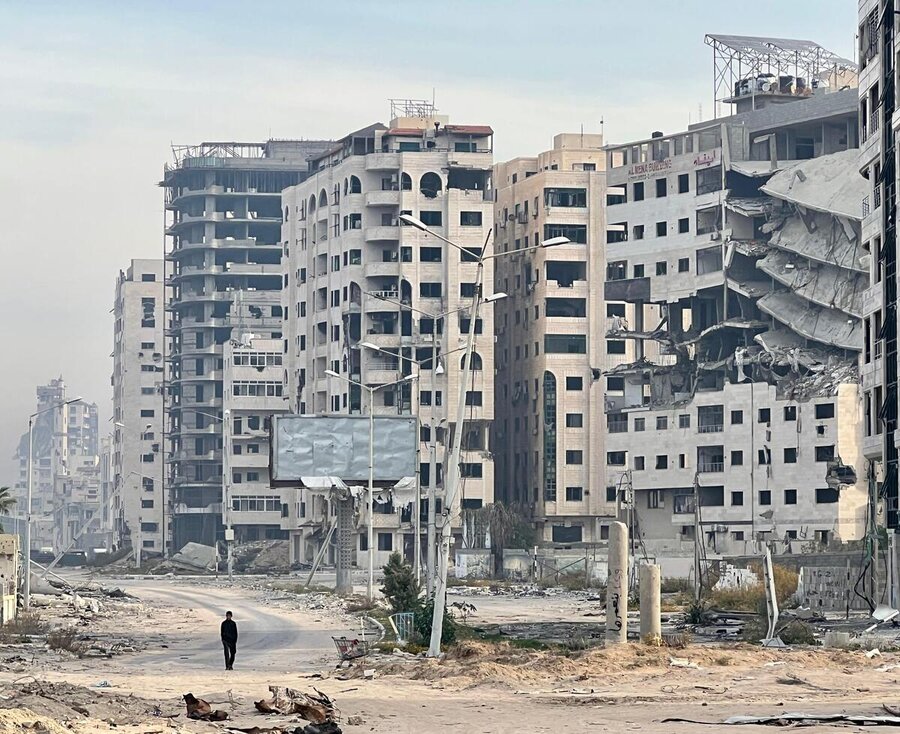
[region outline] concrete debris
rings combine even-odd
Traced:
[[[759,299],[757,305],[761,310],[805,337],[821,343],[859,352],[863,346],[863,329],[861,320],[840,311],[819,306],[792,292],[773,292]]]
[[[866,657],[870,659],[877,657],[881,657],[881,651],[877,648],[875,648],[865,653]]]
[[[268,686],[273,698],[256,701],[254,705],[258,711],[265,714],[298,715],[314,724],[322,724],[335,721],[336,711],[333,701],[325,694],[314,688],[315,695],[301,692],[290,688],[275,686]]]
[[[217,556],[217,552],[215,547],[205,545],[193,542],[189,542],[182,547],[180,551],[172,555],[168,563],[178,566],[183,566],[197,570],[214,570],[216,565]]]
[[[228,718],[227,712],[221,710],[213,709],[209,703],[202,699],[198,699],[191,693],[186,693],[183,697],[186,707],[186,711],[187,718],[196,720],[209,721],[222,721]]]
[[[241,544],[234,548],[234,567],[237,572],[246,573],[273,573],[286,572],[290,570],[289,552],[289,542],[285,540],[269,540]]]
[[[361,716],[349,716],[346,723],[351,726],[362,726],[365,722]]]
[[[847,649],[850,647],[852,638],[850,633],[832,630],[827,630],[824,636],[823,646],[827,648]]]
[[[828,308],[834,308],[857,318],[862,318],[863,294],[867,287],[867,277],[863,274],[822,263],[816,263],[780,250],[774,249],[756,263],[757,268],[809,301]]]
[[[851,219],[862,220],[861,202],[869,190],[868,183],[859,172],[859,150],[852,149],[804,160],[783,168],[759,188],[768,195],[817,211],[836,214]]]
[[[700,666],[696,663],[684,658],[678,658],[670,657],[669,662],[670,666],[674,667],[685,668],[700,669]]]

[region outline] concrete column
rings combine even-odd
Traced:
[[[628,564],[628,534],[626,525],[621,522],[612,522],[610,526],[608,560],[606,640],[607,644],[624,644],[627,640]]]
[[[352,561],[354,548],[353,519],[353,508],[352,499],[338,499],[336,504],[337,514],[336,532],[337,536],[336,581],[335,593],[341,596],[348,596],[353,593],[352,576]]]
[[[640,636],[642,641],[657,639],[661,638],[660,597],[661,574],[660,566],[647,564],[640,567],[639,585],[640,593]]]

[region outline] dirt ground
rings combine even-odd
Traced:
[[[108,639],[133,652],[80,659],[69,653],[48,651],[42,645],[0,644],[0,734],[27,732],[116,732],[141,733],[230,731],[225,725],[269,727],[289,721],[256,714],[252,702],[268,696],[268,685],[323,691],[337,702],[344,732],[599,732],[651,732],[770,731],[762,726],[727,727],[719,723],[732,714],[767,715],[796,711],[811,713],[865,712],[883,714],[882,703],[900,709],[900,654],[889,653],[867,659],[865,653],[816,649],[766,650],[748,645],[694,646],[679,650],[633,645],[568,653],[525,650],[505,644],[462,642],[441,662],[388,654],[373,656],[348,670],[337,670],[331,635],[356,634],[355,623],[329,596],[274,593],[212,581],[158,579],[121,582],[136,599],[111,600],[88,619],[58,603],[44,613],[56,626],[70,624],[97,639]],[[484,620],[539,619],[541,599],[512,599],[484,603]],[[226,608],[234,611],[240,633],[235,671],[225,672],[217,627]],[[218,724],[186,721],[181,696],[189,691],[229,713],[229,722]],[[545,618],[560,618],[559,600],[546,596]],[[663,722],[669,717],[694,719],[715,725]],[[582,599],[572,608],[583,615],[590,604]],[[834,726],[814,726],[804,731],[835,731]],[[23,729],[38,720],[46,725]],[[514,611],[522,601],[522,616]]]

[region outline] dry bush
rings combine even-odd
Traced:
[[[51,650],[64,651],[80,656],[84,653],[84,645],[77,640],[77,634],[73,629],[56,629],[48,634],[47,641],[48,645]]]
[[[765,612],[766,598],[764,583],[760,581],[759,583],[739,587],[723,589],[714,589],[709,593],[708,602],[710,606],[720,609],[739,611],[748,611]],[[799,578],[799,574],[791,569],[778,565],[773,565],[775,592],[780,609],[788,606],[796,592]],[[762,566],[754,563],[751,568],[761,580],[764,576]]]
[[[23,641],[32,636],[37,636],[45,634],[48,629],[48,625],[40,619],[40,615],[36,612],[20,612],[15,619],[0,627],[0,641],[7,642],[14,642]]]

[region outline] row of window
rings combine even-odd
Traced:
[[[726,496],[724,487],[701,487],[698,492],[701,507],[724,507]],[[692,514],[695,510],[696,495],[690,493],[673,494],[673,514]],[[837,503],[839,499],[839,490],[832,488],[815,488],[815,504],[830,504]],[[665,490],[648,490],[646,504],[648,509],[665,509]],[[745,492],[741,490],[731,490],[728,495],[730,506],[740,507],[745,505]],[[796,505],[798,501],[798,490],[794,488],[782,490],[782,505]],[[768,489],[758,491],[757,499],[759,506],[771,506],[773,502],[773,491]],[[608,501],[609,499],[609,488],[613,490],[615,500],[615,487],[608,488]]]
[[[725,449],[720,446],[698,447],[698,469],[702,472],[715,472],[724,471]],[[835,445],[814,446],[815,462],[829,462],[835,459]],[[609,451],[607,455],[607,464],[611,466],[626,466],[626,451]],[[757,450],[757,461],[760,466],[767,466],[772,464],[771,448],[765,447]],[[798,459],[798,447],[783,448],[783,464],[796,464]],[[740,466],[744,464],[744,450],[731,450],[730,455],[730,466]],[[669,455],[655,455],[655,470],[669,469]],[[636,471],[646,470],[646,461],[644,456],[634,456],[632,468]],[[678,454],[678,469],[688,468],[686,454]]]
[[[283,363],[283,356],[281,353],[263,352],[235,352],[233,356],[233,364],[236,366],[251,366],[255,367],[272,366],[281,366]]]
[[[236,397],[250,396],[257,397],[281,397],[283,393],[283,384],[279,382],[261,381],[257,382],[253,381],[236,381],[232,383],[232,394]]]
[[[698,407],[699,432],[721,432],[723,428],[723,417],[724,405]],[[628,431],[628,413],[611,413],[606,415],[609,433],[622,433]],[[835,415],[835,406],[833,402],[814,404],[815,419],[820,420],[834,419]],[[796,422],[798,415],[797,405],[783,406],[783,422]],[[757,413],[757,422],[771,425],[771,408],[760,408]],[[731,425],[739,425],[744,423],[744,410],[732,410],[730,414]],[[664,415],[655,417],[655,430],[667,430],[669,426],[669,417]],[[678,429],[691,428],[691,415],[686,413],[678,415]],[[637,432],[646,431],[646,417],[635,417],[633,423],[633,431]],[[608,378],[608,387],[624,385],[620,378]]]
[[[282,504],[279,496],[255,496],[233,495],[231,499],[232,506],[232,510],[238,512],[281,512],[282,508]]]
[[[565,489],[565,502],[582,502],[585,494],[583,487],[579,486],[567,486]],[[544,495],[545,501],[552,502],[557,502],[557,489],[546,489]]]

